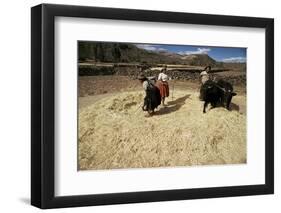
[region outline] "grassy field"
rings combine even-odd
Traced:
[[[154,116],[146,117],[144,112],[140,109],[144,94],[139,82],[122,76],[79,77],[79,123],[78,164],[80,170],[98,169],[137,168],[166,167],[227,164],[236,164],[247,163],[246,144],[246,102],[245,87],[234,88],[238,95],[233,98],[230,112],[223,108],[208,109],[206,114],[202,113],[203,102],[198,99],[199,84],[181,81],[170,82],[170,96],[167,100],[167,106],[158,108]]]

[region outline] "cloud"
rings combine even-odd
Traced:
[[[200,54],[209,54],[207,53],[211,51],[211,49],[209,48],[197,48],[197,50],[193,51],[181,51],[177,53],[181,55],[185,55]]]
[[[158,45],[141,44],[139,44],[135,45],[139,48],[144,49],[150,51],[165,51],[167,50],[163,48],[158,46]]]
[[[223,62],[234,63],[245,63],[246,62],[246,58],[244,57],[229,57],[231,58],[226,58],[222,60]]]

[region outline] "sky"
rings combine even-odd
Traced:
[[[136,44],[137,47],[151,51],[165,51],[170,52],[177,53],[181,55],[200,54],[207,54],[211,57],[217,61],[222,62],[246,62],[246,48],[230,47],[223,47],[201,46],[180,45],[176,45],[148,44]]]

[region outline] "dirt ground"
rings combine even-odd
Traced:
[[[246,148],[246,99],[245,88],[239,87],[234,88],[238,95],[234,97],[230,112],[223,108],[208,109],[206,114],[202,113],[203,102],[199,101],[199,83],[183,81],[170,81],[170,96],[167,100],[167,106],[158,108],[154,116],[146,117],[146,113],[141,110],[140,106],[143,101],[144,94],[140,83],[136,80],[132,80],[124,76],[92,76],[79,78],[79,123],[78,162],[80,170],[97,169],[140,168],[205,165],[230,164],[237,164],[246,163],[247,159]]]

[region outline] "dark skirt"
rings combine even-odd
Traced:
[[[151,112],[155,110],[161,103],[161,97],[159,89],[156,87],[152,87],[154,88],[151,88],[146,91],[146,95],[144,99],[144,104],[142,109],[145,111]]]
[[[161,97],[163,98],[164,97],[168,97],[169,95],[169,86],[167,81],[157,81],[156,83],[156,87],[159,89]]]

